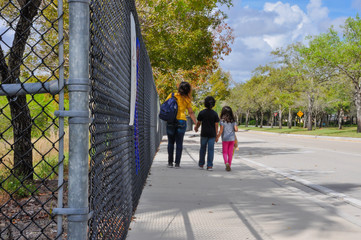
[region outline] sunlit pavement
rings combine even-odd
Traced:
[[[150,240],[154,239],[176,240],[202,240],[217,239],[222,240],[265,239],[360,239],[361,233],[360,221],[357,217],[359,211],[348,204],[308,188],[279,174],[260,168],[254,167],[237,154],[232,164],[232,172],[225,171],[221,150],[221,143],[216,144],[215,148],[214,171],[198,170],[199,140],[199,134],[194,132],[186,132],[183,154],[180,169],[167,168],[167,141],[165,136],[153,163],[152,168],[138,206],[128,234],[127,240]]]

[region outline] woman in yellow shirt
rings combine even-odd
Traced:
[[[178,88],[178,92],[174,94],[174,95],[177,100],[178,108],[177,117],[177,122],[172,124],[167,123],[168,148],[168,167],[173,167],[174,157],[174,143],[176,146],[175,167],[178,168],[180,167],[180,163],[183,147],[183,140],[187,127],[186,110],[195,124],[196,119],[192,109],[191,96],[190,98],[191,92],[191,85],[187,82],[181,82]],[[170,93],[166,100],[168,100],[173,95]]]

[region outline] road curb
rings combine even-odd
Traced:
[[[280,133],[266,132],[262,131],[246,130],[241,130],[238,132],[248,132],[261,134],[278,135],[293,137],[304,138],[315,139],[319,139],[333,141],[340,141],[357,142],[361,142],[361,138],[342,137],[332,137],[328,136],[310,135],[294,134]]]

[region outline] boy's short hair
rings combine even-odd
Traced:
[[[211,96],[207,96],[204,101],[204,105],[207,109],[211,109],[215,106],[215,102],[216,102],[214,98]]]

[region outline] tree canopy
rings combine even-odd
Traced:
[[[270,120],[273,112],[278,111],[280,119],[283,110],[289,110],[289,124],[298,111],[302,110],[305,114],[304,122],[310,130],[318,125],[330,118],[338,118],[339,128],[344,118],[344,114],[350,112],[354,109],[355,113],[353,116],[357,119],[357,132],[361,132],[361,20],[358,15],[354,18],[348,18],[342,26],[343,32],[338,34],[332,27],[325,33],[306,38],[306,44],[294,43],[272,52],[276,58],[274,62],[266,66],[261,66],[256,69],[251,79],[244,84],[235,86],[239,90],[231,90],[241,94],[231,95],[232,99],[226,100],[234,104],[237,95],[243,113],[252,112],[257,120],[264,113],[268,114]],[[268,104],[262,103],[266,99]],[[248,97],[240,97],[242,94]]]
[[[176,89],[177,83],[184,81],[189,81],[194,88],[196,94],[197,90],[203,87],[217,69],[219,69],[218,60],[231,51],[230,45],[233,41],[233,31],[225,22],[226,15],[217,8],[222,4],[229,7],[233,4],[231,0],[210,0],[206,1],[202,0],[141,0],[137,2],[137,11],[142,31],[142,35],[145,42],[153,70],[156,84],[161,100],[171,91]]]

